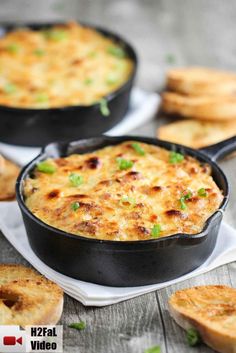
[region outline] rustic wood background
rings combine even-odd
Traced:
[[[236,29],[236,1],[208,0],[145,0],[96,0],[79,0],[43,0],[37,1],[27,0],[0,0],[0,22],[26,22],[60,20],[75,18],[81,21],[105,26],[120,33],[133,43],[137,50],[140,58],[139,74],[137,80],[138,85],[149,90],[160,90],[163,84],[166,70],[171,65],[202,65],[235,70],[236,64],[236,43],[235,39]],[[171,319],[168,313],[167,304],[168,297],[177,289],[195,285],[208,284],[227,284],[236,287],[236,263],[233,263],[191,280],[183,282],[177,285],[118,304],[102,308],[87,308],[69,297],[65,296],[65,307],[61,322],[64,326],[64,353],[143,353],[145,349],[160,344],[162,353],[209,353],[214,352],[203,345],[197,348],[192,349],[187,346],[184,333]],[[231,159],[220,163],[230,181],[232,193],[230,202],[224,219],[236,228],[236,159]],[[27,263],[0,234],[0,262]],[[151,123],[133,132],[154,137],[158,120]],[[83,320],[87,323],[86,329],[80,332],[67,328],[67,324]],[[167,58],[172,55],[172,64]]]

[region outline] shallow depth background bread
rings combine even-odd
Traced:
[[[218,352],[225,353],[236,353],[236,289],[229,287],[216,285],[214,286],[200,286],[178,291],[172,295],[169,301],[170,314],[178,324],[186,330],[190,328],[195,328],[199,333],[203,341]]]
[[[48,280],[44,277],[36,273],[35,271],[20,265],[13,265],[0,265],[0,325],[18,325],[22,326],[31,325],[52,325],[57,323],[61,317],[63,306],[63,292],[56,284]]]

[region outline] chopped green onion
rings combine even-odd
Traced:
[[[125,206],[126,207],[131,208],[135,207],[136,203],[136,200],[134,198],[126,196],[123,196],[120,200],[120,202],[119,202],[121,206]]]
[[[75,202],[71,204],[71,208],[73,211],[77,211],[78,208],[79,210],[80,206],[79,202]]]
[[[100,105],[100,111],[103,116],[108,116],[110,115],[110,111],[108,105],[107,100],[103,98],[104,99],[101,99],[99,103]]]
[[[86,323],[83,321],[81,321],[77,323],[73,323],[68,326],[69,328],[73,328],[78,330],[81,331],[79,330],[84,330],[86,327]]]
[[[98,53],[95,51],[90,51],[92,52],[88,53],[88,56],[91,58],[95,58],[96,57]]]
[[[172,151],[171,151],[169,155],[169,163],[174,164],[182,162],[184,160],[184,156],[180,153],[179,153]]]
[[[201,197],[207,197],[207,192],[205,188],[200,188],[198,191],[198,195]]]
[[[144,353],[161,353],[161,351],[160,346],[156,346],[152,347],[148,349],[145,350]]]
[[[161,225],[159,224],[155,224],[151,230],[151,236],[154,238],[158,238],[160,235],[161,229]]]
[[[38,48],[34,50],[34,54],[39,57],[41,57],[45,55],[45,50]]]
[[[51,40],[56,41],[60,41],[66,39],[68,37],[68,33],[66,31],[59,29],[49,29],[42,31],[42,32],[45,38]]]
[[[127,160],[122,158],[117,158],[116,160],[118,164],[120,170],[126,170],[132,168],[133,164],[134,164],[131,160]]]
[[[93,83],[93,79],[89,78],[86,78],[84,81],[85,86],[86,85],[89,85]]]
[[[179,202],[180,200],[180,208],[183,210],[187,209],[187,205],[186,205],[185,201],[191,198],[192,196],[192,195],[191,191],[188,191],[188,193],[183,194],[180,199]]]
[[[174,55],[172,54],[167,54],[166,57],[166,62],[170,64],[174,64],[176,61],[176,59]]]
[[[201,338],[197,330],[193,328],[192,328],[188,330],[186,334],[188,344],[192,347],[196,346],[201,343]]]
[[[12,94],[16,92],[17,90],[16,86],[14,84],[10,83],[9,83],[5,85],[3,89],[5,93],[10,94]]]
[[[43,162],[38,163],[37,168],[38,171],[44,173],[48,174],[52,174],[56,171],[56,167],[52,164],[51,163],[46,161],[41,161]]]
[[[83,177],[75,173],[71,173],[69,176],[69,180],[72,186],[77,187],[81,185],[82,183],[83,185]]]
[[[143,156],[145,155],[145,151],[144,150],[139,143],[134,142],[133,144],[132,142],[132,147],[139,155]]]
[[[117,83],[118,79],[117,75],[113,74],[115,73],[111,73],[107,76],[106,81],[106,82],[108,85],[112,85],[116,83]]]
[[[36,98],[36,102],[40,103],[44,103],[48,101],[48,95],[44,93],[41,93],[37,95]]]
[[[111,46],[107,48],[107,52],[112,55],[116,57],[121,59],[125,57],[126,55],[125,51],[120,47],[118,46]]]
[[[11,43],[13,44],[10,44],[7,46],[7,50],[11,53],[15,54],[18,53],[20,48],[18,44],[15,43]]]

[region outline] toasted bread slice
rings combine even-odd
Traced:
[[[157,130],[157,137],[161,139],[176,143],[183,144],[190,147],[195,148],[199,148],[214,144],[236,135],[236,120],[221,122],[214,122],[191,120],[181,120],[162,126]]]
[[[230,287],[218,285],[208,286],[200,286],[178,291],[172,295],[169,301],[170,314],[178,324],[186,330],[194,328],[198,331],[203,341],[209,346],[218,352],[225,353],[236,353],[236,290]]]
[[[231,96],[223,97],[205,96],[201,96],[191,97],[169,92],[167,92],[162,94],[162,111],[168,114],[176,115],[189,118],[203,120],[211,120],[215,121],[222,120],[222,121],[236,119],[236,97]]]
[[[167,88],[175,92],[187,95],[201,96],[208,95],[216,96],[229,95],[236,95],[236,74],[224,71],[217,70],[200,67],[188,67],[186,68],[179,68],[173,69],[168,71],[167,76]]]
[[[12,162],[7,160],[0,155],[0,201],[6,200],[10,200],[15,198],[15,188],[16,180],[20,170],[20,168]]]
[[[56,284],[48,280],[44,277],[36,273],[35,271],[20,265],[0,265],[0,325],[18,325],[22,326],[31,325],[52,325],[57,323],[61,317],[63,306],[63,292]]]

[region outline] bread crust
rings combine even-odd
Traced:
[[[236,135],[236,120],[231,121],[219,122],[200,121],[189,119],[187,120],[181,120],[159,127],[157,131],[157,137],[160,139],[172,142],[182,144],[184,140],[184,145],[194,148],[199,148],[211,145],[219,142]]]
[[[185,95],[198,96],[210,95],[213,96],[236,95],[236,75],[230,72],[217,70],[201,67],[188,67],[186,68],[176,68],[168,71],[167,76],[167,88],[172,91],[180,93]]]
[[[55,325],[60,319],[63,308],[63,293],[60,287],[54,283],[48,280],[44,277],[38,274],[33,270],[20,265],[0,265],[0,325],[19,325],[23,327],[27,325]]]
[[[196,96],[198,97],[190,96],[186,96],[170,92],[166,92],[162,94],[162,105],[161,107],[162,111],[168,114],[176,115],[188,118],[203,120],[221,121],[230,120],[236,119],[236,101],[235,97],[231,96],[224,97],[204,96]]]
[[[6,159],[1,155],[0,156],[0,201],[9,200],[11,200],[15,198],[15,185],[17,177],[19,173],[20,169],[17,165],[10,161]]]
[[[208,286],[200,286],[178,291],[172,295],[169,301],[170,314],[177,323],[186,330],[190,328],[195,328],[199,333],[203,341],[212,348],[221,353],[236,353],[236,290],[230,287],[218,285]]]

